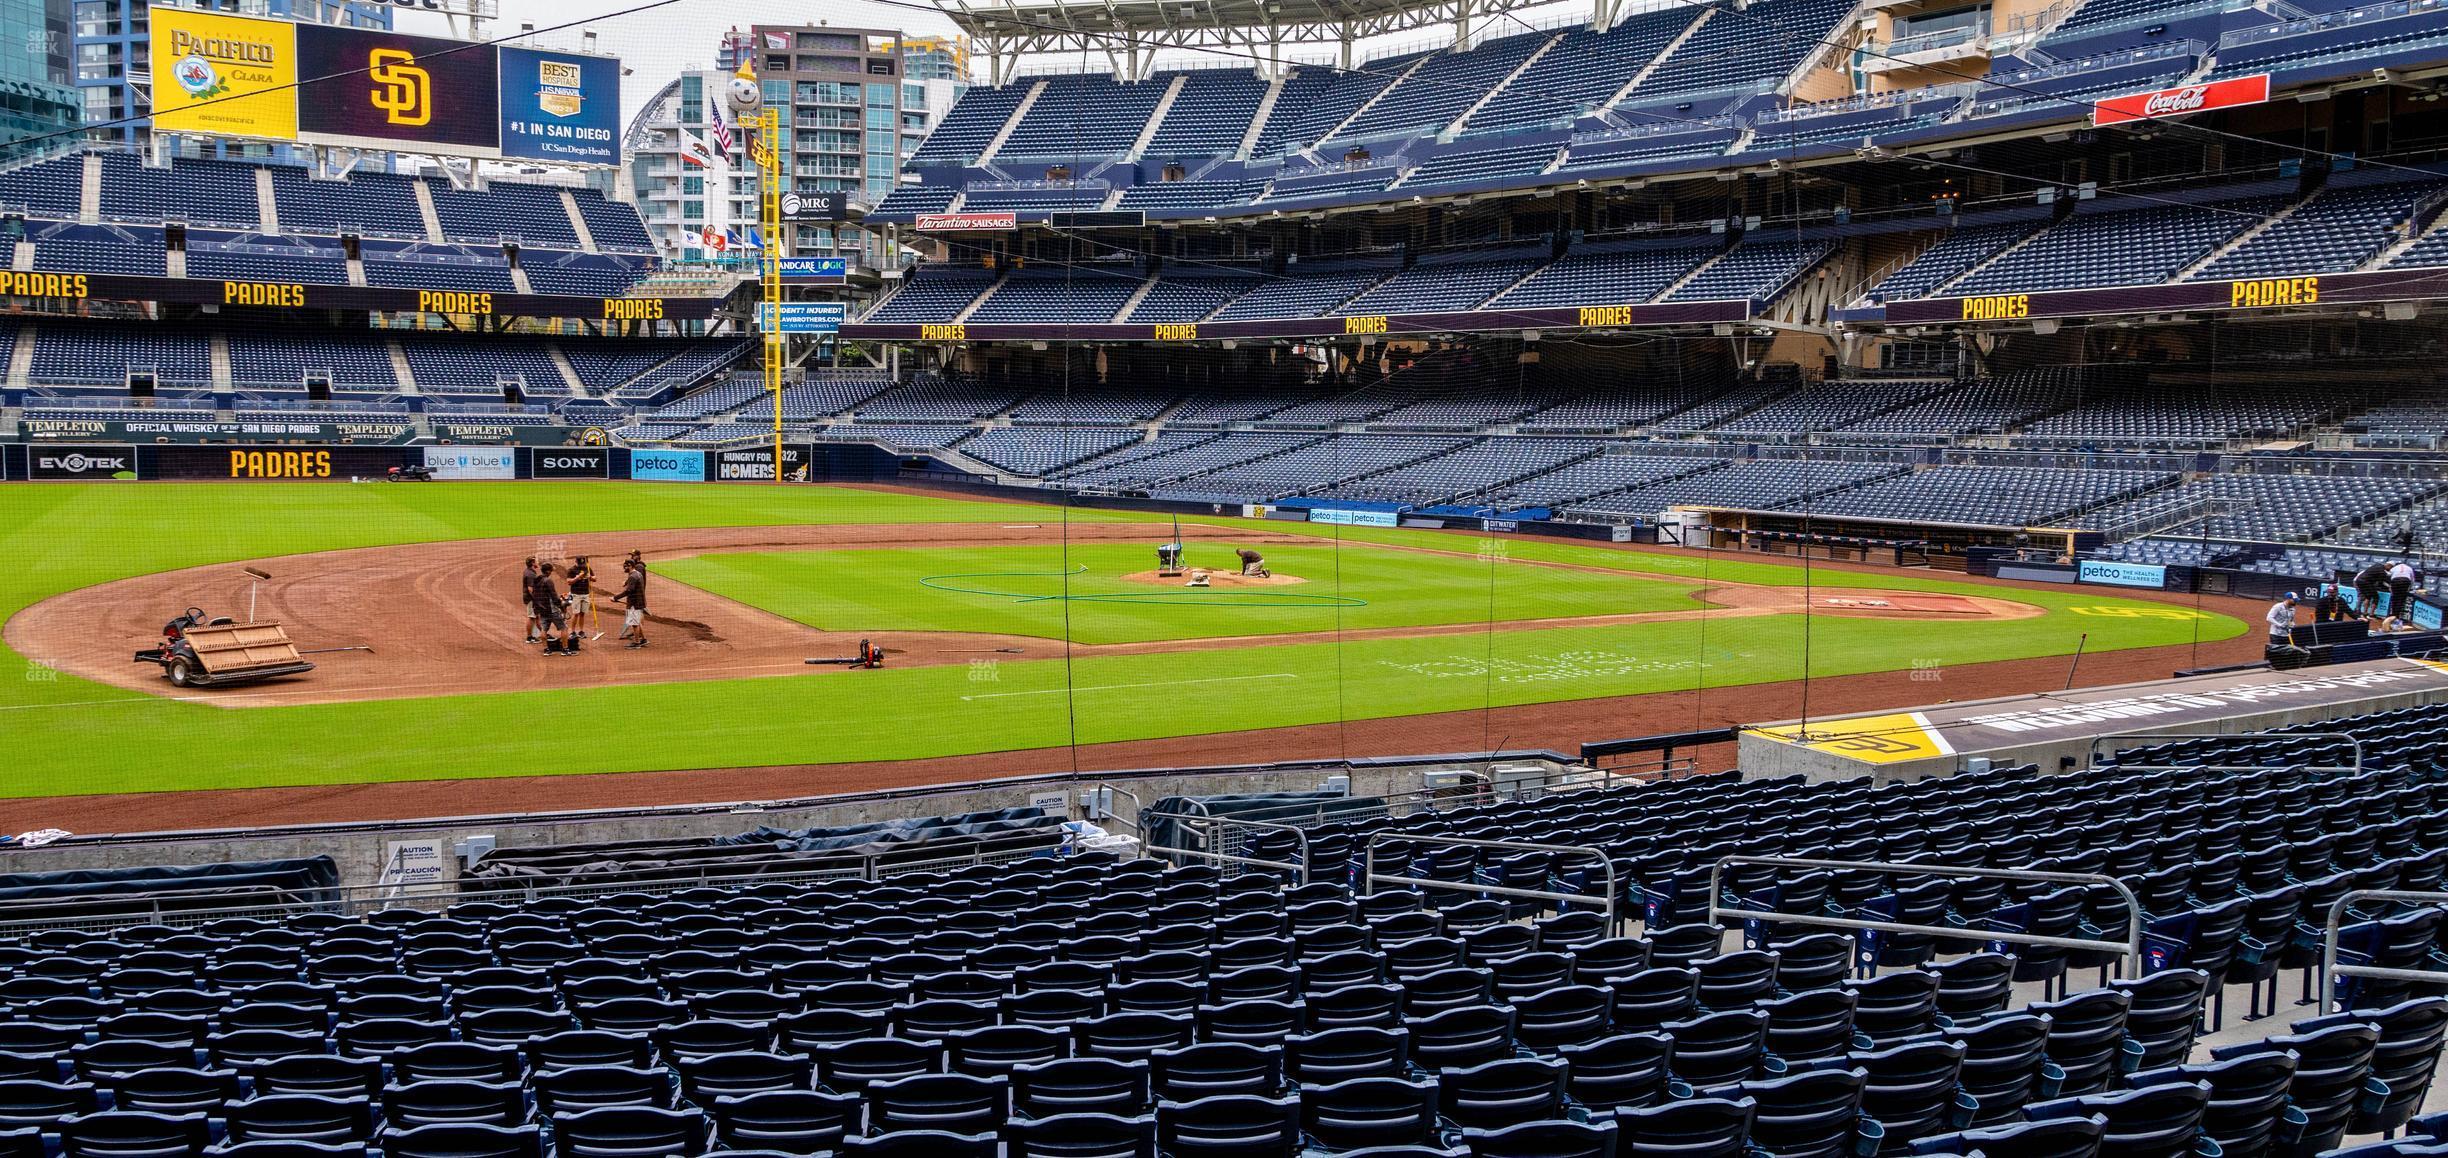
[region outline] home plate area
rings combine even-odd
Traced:
[[[1900,613],[1924,615],[1958,615],[1981,618],[1991,611],[1969,597],[1936,593],[1877,593],[1821,594],[1813,593],[1809,602],[1814,610],[1866,613]]]

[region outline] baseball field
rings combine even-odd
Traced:
[[[2246,626],[2230,616],[2083,588],[2002,587],[1914,571],[1813,570],[1737,557],[1519,537],[1181,516],[1188,564],[1219,573],[1204,590],[1155,574],[1154,546],[1176,535],[1175,519],[873,489],[571,482],[90,484],[0,486],[0,613],[7,652],[0,656],[0,796],[23,797],[881,762],[1216,734],[1753,685],[1865,673],[1938,670],[2070,654],[2087,632],[2090,654],[2235,638]],[[619,609],[603,609],[606,635],[578,656],[546,657],[524,642],[516,579],[523,558],[592,555],[603,575],[629,550],[642,551],[652,571],[647,649],[616,649]],[[130,657],[187,606],[246,619],[250,598],[319,664],[312,674],[250,686],[179,691]],[[853,653],[862,639],[886,650],[881,671],[804,663]],[[1262,551],[1272,579],[1241,582],[1234,549]],[[1585,736],[1610,733],[1595,714]]]

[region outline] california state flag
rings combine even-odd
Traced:
[[[682,132],[680,136],[679,150],[681,159],[685,164],[703,167],[711,167],[716,161],[714,152],[705,140],[692,133]]]

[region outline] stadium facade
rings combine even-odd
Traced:
[[[0,86],[0,159],[53,150],[62,142],[55,135],[81,124],[82,114],[70,67],[71,43],[68,0],[6,0],[0,3]]]
[[[893,191],[903,162],[967,86],[953,71],[963,58],[942,40],[907,40],[894,31],[812,26],[757,25],[725,35],[717,54],[717,68],[686,71],[650,101],[630,127],[631,178],[649,227],[664,252],[691,262],[717,257],[703,242],[707,232],[734,232],[757,219],[757,180],[745,157],[746,138],[716,121],[710,107],[743,59],[755,68],[769,106],[787,111],[782,134],[788,151],[792,191],[805,194],[841,193],[869,205]],[[852,226],[804,224],[789,226],[788,253],[801,256],[845,255],[867,266],[893,265],[895,251],[883,238]],[[692,137],[725,152],[724,173],[685,160],[683,143]]]

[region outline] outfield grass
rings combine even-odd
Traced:
[[[172,701],[46,672],[13,653],[0,654],[0,733],[11,762],[0,795],[18,796],[896,759],[1183,735],[1782,680],[1801,676],[1801,617],[1531,630],[1037,662],[679,683],[234,710]],[[359,546],[616,530],[797,524],[1007,522],[1053,510],[835,488],[544,482],[396,485],[280,484],[44,484],[0,487],[0,619],[60,591],[179,567]],[[2062,613],[2067,606],[2141,606],[2090,590],[2018,593],[2053,614],[2021,621],[1911,624],[1820,618],[1811,623],[1811,673],[1820,676],[2064,654],[2087,629],[2092,651],[2186,642],[2195,625],[2171,619],[2096,620]],[[1346,594],[1370,604],[1342,611],[1350,627],[1365,613],[1422,623],[1482,620],[1492,576],[1499,615],[1570,605],[1565,614],[1672,608],[1686,598],[1674,584],[1377,550],[1341,552]],[[793,577],[823,561],[805,552],[751,563],[724,580],[789,615],[858,618],[860,607],[977,630],[994,621],[1043,629],[1041,605],[893,588],[870,575]],[[1731,582],[1798,585],[1796,568],[1507,538],[1508,556]],[[1255,633],[1313,629],[1270,614],[1271,627],[1222,622],[1250,609],[1184,609],[1180,619],[1072,602],[1073,621],[1108,639],[1145,631]],[[1268,532],[1317,535],[1320,547],[1269,547],[1269,560],[1300,574],[1337,540],[1471,550],[1470,539],[1432,533],[1267,523]],[[1979,592],[1992,590],[1922,576],[1817,571],[1818,585]],[[1030,553],[997,548],[925,552],[953,563],[936,571],[917,558],[894,561],[902,577],[977,569],[976,557]],[[2200,624],[2203,640],[2232,638],[2245,624],[2218,616]],[[1073,510],[1071,520],[1133,520],[1135,516]],[[1134,571],[1150,562],[1143,547],[1122,549]],[[1329,580],[1289,590],[1332,594]]]
[[[1309,581],[1297,585],[1202,592],[1119,579],[1153,567],[1151,547],[1119,544],[735,553],[698,556],[657,565],[660,574],[828,631],[964,631],[1058,639],[1094,644],[1528,620],[1698,609],[1687,584],[1598,572],[1512,566],[1488,558],[1323,542],[1303,546],[1267,545],[1269,570]],[[1226,567],[1230,548],[1202,542],[1191,547],[1191,562]],[[1448,537],[1442,548],[1471,548]]]

